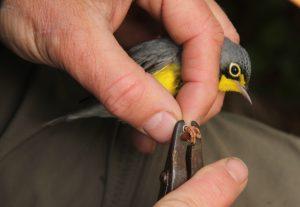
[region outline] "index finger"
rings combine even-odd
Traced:
[[[216,98],[218,90],[218,81],[220,54],[224,36],[222,28],[212,13],[207,4],[204,0],[175,0],[162,0],[160,1],[150,1],[151,3],[145,4],[146,1],[140,1],[142,5],[156,15],[160,13],[163,21],[170,35],[178,44],[183,45],[182,60],[182,78],[185,83],[177,95],[177,99],[182,110],[184,120],[198,120],[205,116]],[[159,4],[160,2],[160,7],[156,6]]]

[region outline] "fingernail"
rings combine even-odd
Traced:
[[[162,142],[168,141],[171,137],[173,132],[174,127],[177,121],[176,120],[172,115],[166,112],[160,112],[155,114],[151,117],[151,118],[146,121],[143,128],[146,133],[157,140],[157,141]]]
[[[248,175],[248,169],[244,162],[237,158],[229,158],[226,163],[226,168],[228,172],[237,183],[242,183],[247,179]]]

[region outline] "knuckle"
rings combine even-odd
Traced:
[[[126,74],[121,77],[117,80],[109,84],[104,91],[103,97],[103,102],[106,107],[110,110],[110,112],[122,118],[133,112],[137,105],[137,103],[139,103],[143,96],[145,90],[145,86],[142,82],[138,80],[138,78],[131,73],[130,74]]]
[[[92,45],[88,40],[87,42],[88,37],[88,33],[83,30],[84,29],[77,28],[70,26],[67,31],[65,28],[52,28],[46,36],[49,36],[47,45],[46,49],[48,49],[46,53],[52,62],[56,62],[59,66],[68,70],[72,68],[73,69],[78,68],[78,72],[87,66],[85,65],[87,59],[91,60],[93,58],[92,49]]]

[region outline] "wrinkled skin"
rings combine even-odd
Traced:
[[[137,4],[162,23],[174,41],[183,46],[183,69],[182,76],[185,83],[177,96],[176,100],[169,94],[131,59],[118,43],[113,34],[120,25],[125,17],[132,2],[128,0],[35,0],[2,0],[0,14],[0,39],[18,55],[30,61],[45,64],[66,70],[72,76],[99,99],[105,105],[108,110],[121,119],[127,122],[144,134],[135,139],[135,143],[140,150],[147,152],[153,150],[156,141],[163,142],[169,140],[176,121],[180,119],[191,120],[198,120],[201,124],[218,113],[222,106],[224,95],[217,90],[220,52],[224,37],[224,34],[235,42],[239,42],[239,37],[231,23],[217,4],[211,0],[137,0]],[[233,202],[244,187],[247,180],[247,170],[240,165],[228,171],[226,161],[222,160],[200,171],[194,178],[179,189],[160,201],[156,206],[226,206]],[[234,171],[240,175],[244,175],[243,179],[239,180],[230,173]],[[125,39],[120,32],[118,37]],[[196,189],[192,194],[189,189]],[[213,187],[204,188],[200,185]]]

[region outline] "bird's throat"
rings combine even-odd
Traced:
[[[231,91],[232,92],[241,92],[240,89],[237,84],[237,81],[227,78],[225,75],[222,75],[219,82],[219,87],[218,87],[220,91],[225,92]],[[244,77],[245,76],[241,75],[240,80],[239,82],[241,86],[245,86],[245,82]]]

